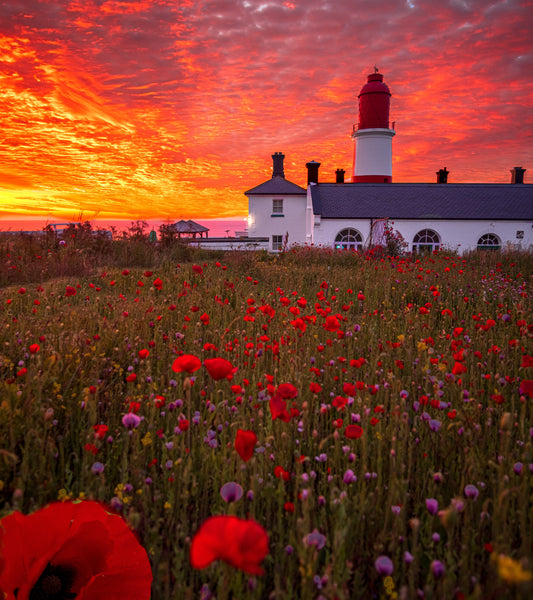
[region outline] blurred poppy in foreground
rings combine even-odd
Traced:
[[[59,599],[77,598],[81,600],[121,599],[138,600],[149,600],[152,575],[147,555],[124,520],[118,515],[108,513],[102,505],[94,501],[78,502],[54,503],[30,515],[15,512],[3,518],[0,522],[1,559],[0,588],[8,600]]]
[[[196,533],[192,541],[190,551],[190,561],[193,568],[198,569],[204,569],[214,561],[220,559],[234,567],[251,574],[260,575],[264,573],[261,563],[268,553],[268,535],[262,526],[253,520],[245,520],[232,516],[215,516],[207,519]]]

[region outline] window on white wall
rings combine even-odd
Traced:
[[[435,250],[438,250],[440,246],[440,237],[436,231],[429,229],[425,229],[418,232],[415,236],[413,240],[413,252],[422,253],[429,253]]]
[[[282,215],[283,213],[283,199],[273,199],[272,206],[272,214],[275,215]]]
[[[477,248],[480,249],[498,250],[501,246],[501,241],[497,235],[491,233],[487,233],[479,238],[477,244]]]
[[[361,250],[363,242],[362,236],[358,230],[351,228],[347,228],[340,231],[337,235],[335,239],[334,245],[335,249],[344,249]]]
[[[281,235],[273,235],[272,238],[272,250],[275,251],[279,251],[282,249],[283,241],[283,236]]]

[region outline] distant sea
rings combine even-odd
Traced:
[[[209,237],[235,237],[237,232],[241,232],[247,229],[247,218],[244,216],[239,218],[227,219],[190,219],[199,224],[209,228]],[[62,223],[66,223],[70,221],[63,221],[48,219],[41,217],[28,217],[26,218],[0,218],[0,231],[41,231],[47,224]],[[90,221],[94,229],[108,229],[113,226],[119,232],[126,231],[130,226],[133,220],[106,220],[94,219]],[[146,220],[149,232],[153,228],[157,233],[160,225],[169,221],[163,220]]]

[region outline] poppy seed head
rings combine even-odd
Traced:
[[[37,581],[30,591],[29,600],[73,600],[77,595],[71,592],[75,574],[71,568],[62,566],[56,566],[49,563],[46,567]]]

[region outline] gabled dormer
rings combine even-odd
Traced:
[[[285,179],[283,163],[284,156],[280,151],[272,154],[273,164],[272,178],[267,181],[256,186],[245,192],[248,199],[248,237],[268,237],[270,241],[269,246],[271,250],[279,250],[286,242],[290,245],[296,243],[305,243],[306,189]]]

